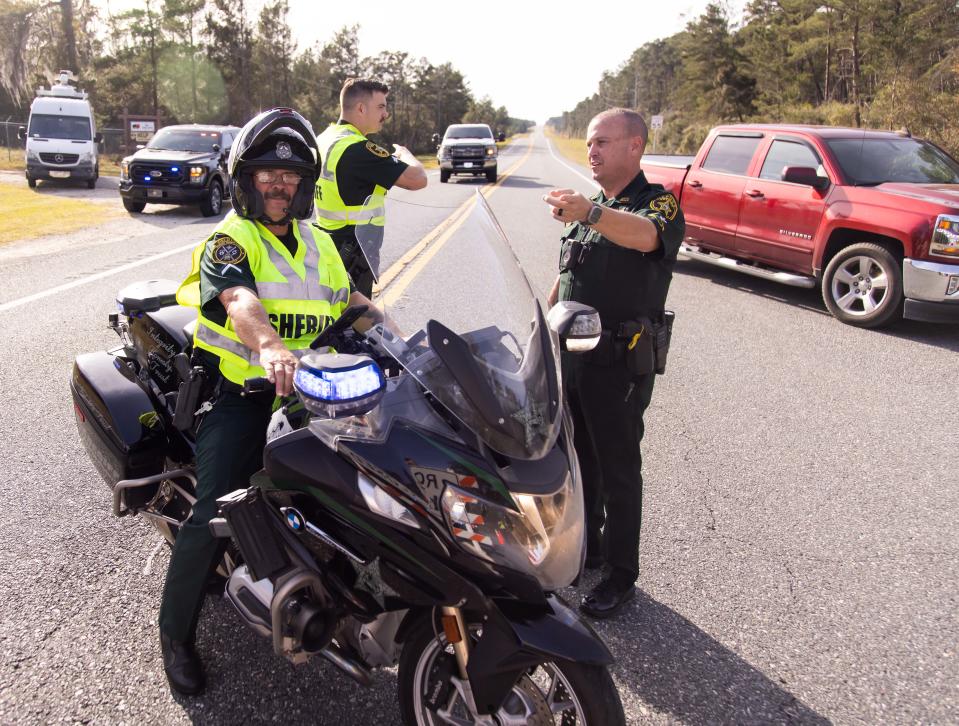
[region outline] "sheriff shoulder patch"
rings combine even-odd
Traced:
[[[215,238],[209,252],[211,259],[218,264],[237,264],[243,261],[246,257],[246,252],[242,246],[226,234]]]
[[[366,142],[366,147],[368,151],[377,156],[383,158],[390,156],[389,152],[371,141]]]
[[[678,211],[678,205],[674,196],[670,194],[664,194],[652,200],[649,204],[649,208],[663,214],[667,219],[671,221],[675,218]]]

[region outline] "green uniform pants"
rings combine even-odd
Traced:
[[[250,476],[262,467],[262,455],[274,397],[267,393],[243,398],[237,393],[223,392],[201,422],[196,437],[197,500],[190,518],[180,529],[174,544],[160,607],[159,624],[161,632],[176,641],[192,641],[203,601],[206,580],[221,560],[226,541],[213,538],[207,523],[217,514],[216,499],[234,490],[248,487]]]
[[[639,544],[642,510],[642,459],[640,445],[644,432],[643,415],[650,402],[655,381],[654,374],[634,378],[623,363],[606,366],[591,364],[569,355],[566,367],[566,390],[574,425],[574,445],[579,460],[583,483],[587,523],[587,550],[590,555],[600,554],[611,569],[610,577],[625,586],[636,581],[639,573]]]

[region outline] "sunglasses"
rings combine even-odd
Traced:
[[[253,175],[254,179],[261,184],[273,184],[279,182],[288,185],[298,185],[303,178],[300,174],[291,171],[277,172],[266,170],[258,170]]]

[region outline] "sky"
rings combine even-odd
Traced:
[[[701,14],[709,0],[680,0],[589,3],[559,1],[550,3],[497,0],[470,0],[466,2],[427,0],[369,0],[363,3],[338,3],[327,0],[290,0],[289,20],[300,50],[328,41],[341,27],[359,23],[360,55],[371,56],[385,50],[408,52],[414,58],[424,57],[434,64],[450,63],[464,75],[475,97],[489,96],[495,106],[505,106],[512,116],[539,122],[573,108],[580,100],[594,94],[603,71],[615,71],[641,44],[676,33]],[[141,4],[131,0],[94,0],[98,6],[116,12]],[[738,21],[744,1],[730,0],[731,18]],[[248,2],[254,18],[263,0]]]

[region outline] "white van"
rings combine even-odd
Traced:
[[[20,127],[19,136],[26,141],[26,177],[29,187],[35,187],[37,179],[70,179],[85,180],[89,189],[94,188],[99,174],[98,159],[98,145],[103,138],[96,130],[95,122],[87,94],[69,84],[77,79],[71,71],[61,70],[57,82],[48,89],[37,89],[37,96],[32,103],[27,127]]]

